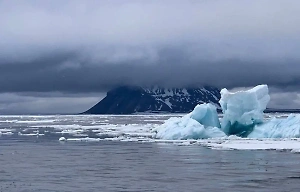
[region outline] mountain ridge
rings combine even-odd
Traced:
[[[197,104],[206,103],[211,103],[215,105],[219,110],[220,108],[218,102],[221,96],[218,88],[211,86],[204,86],[196,88],[164,88],[156,86],[148,88],[136,86],[121,86],[107,92],[106,98],[104,98],[91,108],[82,114],[132,114],[142,112],[180,113],[184,113],[192,111]]]

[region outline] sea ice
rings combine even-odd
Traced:
[[[263,111],[265,110],[268,103],[270,99],[268,92],[268,85],[259,85],[247,91],[239,91],[235,93],[231,93],[226,89],[221,89],[221,96],[220,103],[223,113],[223,118],[221,121],[221,129],[228,135],[237,135],[245,137],[252,131],[253,127],[257,124],[263,123]]]
[[[233,150],[283,150],[287,150],[296,153],[300,150],[300,140],[298,139],[263,139],[265,140],[259,139],[240,138],[232,139],[225,139],[221,138],[223,139],[216,139],[198,140],[197,143],[198,144],[214,149]]]
[[[64,137],[61,137],[60,136],[59,141],[65,141],[68,140]]]

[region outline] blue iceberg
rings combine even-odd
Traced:
[[[278,119],[274,118],[266,122],[264,120],[264,111],[270,99],[269,93],[267,85],[259,85],[247,91],[240,91],[233,93],[230,92],[226,89],[222,89],[220,103],[223,113],[223,118],[219,120],[217,111],[215,106],[211,104],[205,104],[197,105],[192,112],[180,118],[171,118],[156,129],[157,134],[156,135],[157,138],[173,140],[184,139],[201,139],[221,137],[232,135],[236,135],[241,137],[256,138],[287,138],[300,137],[300,116],[295,116],[291,115],[285,119]]]
[[[253,130],[248,136],[248,138],[299,138],[300,136],[300,116],[298,115],[289,115],[288,118],[284,119],[274,118],[269,121],[262,124],[256,125]]]
[[[189,117],[195,120],[201,124],[205,127],[216,127],[220,128],[221,127],[216,108],[214,105],[207,103],[209,104],[205,104],[197,105],[191,113],[187,115]]]
[[[218,137],[223,137],[227,135],[224,132],[220,130],[220,123],[218,117],[217,110],[216,112],[216,107],[211,104],[202,104],[196,106],[194,110],[190,113],[180,118],[176,117],[173,117],[168,120],[162,125],[157,129],[156,137],[159,138],[171,140],[197,139],[202,139]]]
[[[228,135],[236,135],[240,136],[245,137],[251,132],[256,124],[263,123],[263,119],[264,111],[270,99],[268,92],[268,85],[260,85],[246,91],[239,91],[235,93],[231,93],[226,89],[221,89],[221,95],[220,104],[224,115],[221,121],[222,131]]]

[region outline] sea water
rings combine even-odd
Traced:
[[[176,191],[287,191],[300,191],[299,141],[297,138],[291,139],[244,139],[236,137],[217,139],[177,141],[167,141],[156,139],[154,129],[173,115],[97,116],[98,115],[66,116],[0,116],[0,191],[10,192],[49,191]],[[285,116],[273,114],[264,118],[276,116]],[[64,136],[63,142],[58,140]]]

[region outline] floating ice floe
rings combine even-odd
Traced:
[[[300,140],[298,139],[262,139],[264,140],[259,139],[239,138],[232,138],[228,139],[216,139],[202,140],[198,140],[196,144],[210,148],[214,149],[231,150],[273,150],[286,151],[290,151],[294,153],[299,153],[300,151]],[[233,136],[228,136],[231,137]]]
[[[64,137],[61,137],[60,136],[59,141],[65,141],[68,140]]]
[[[246,91],[239,91],[235,93],[231,93],[226,89],[222,89],[220,103],[223,113],[223,118],[219,121],[216,109],[212,104],[205,104],[197,105],[192,112],[180,118],[171,118],[155,130],[157,133],[155,138],[174,140],[178,139],[182,140],[189,139],[202,139],[224,137],[224,136],[235,135],[242,137],[257,138],[291,138],[300,137],[300,116],[291,115],[285,119],[278,119],[274,118],[268,121],[264,121],[264,111],[270,99],[268,92],[268,85],[260,85]]]

